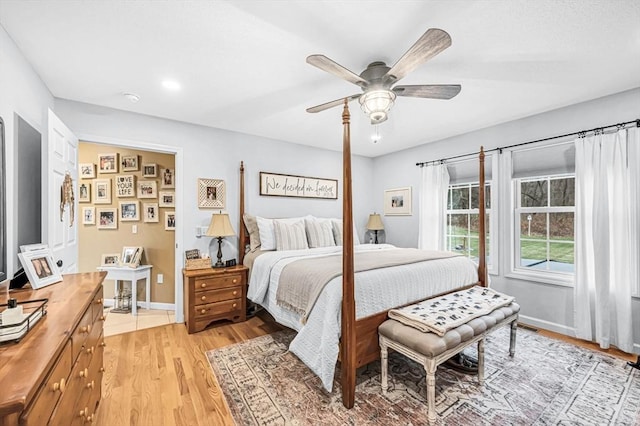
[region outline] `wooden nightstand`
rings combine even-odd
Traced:
[[[235,322],[241,322],[246,320],[246,297],[248,268],[244,266],[237,266],[226,268],[212,268],[196,270],[183,270],[184,281],[184,308],[186,324],[189,334],[201,331],[214,321],[223,320],[229,320]]]

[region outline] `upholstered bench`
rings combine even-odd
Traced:
[[[382,372],[381,383],[383,392],[387,392],[388,364],[388,347],[423,365],[426,371],[428,420],[435,421],[437,417],[435,410],[435,373],[438,366],[467,347],[478,342],[478,380],[481,385],[484,377],[484,339],[487,334],[507,324],[511,324],[511,333],[509,353],[513,358],[515,351],[515,344],[518,313],[521,307],[513,302],[506,306],[497,308],[488,314],[475,318],[446,332],[443,337],[431,332],[424,332],[393,319],[388,319],[379,326],[379,340],[381,351],[381,360]]]

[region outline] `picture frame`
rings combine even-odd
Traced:
[[[120,254],[116,253],[112,254],[103,254],[101,257],[101,266],[120,266]]]
[[[101,208],[96,210],[96,223],[97,229],[118,229],[118,223],[117,208]]]
[[[139,166],[138,155],[122,155],[120,162],[121,162],[121,169],[123,172],[126,171],[137,171],[139,170]]]
[[[164,211],[164,216],[165,230],[171,231],[175,231],[176,222],[175,211]]]
[[[128,266],[133,268],[137,268],[140,264],[142,257],[143,251],[143,247],[137,246],[139,247],[131,246],[124,246],[122,252],[120,259],[120,266]]]
[[[139,221],[139,201],[128,201],[119,203],[120,217],[120,221]]]
[[[143,203],[143,207],[142,211],[143,221],[147,223],[159,223],[159,216],[160,216],[158,203]]]
[[[153,163],[147,163],[142,165],[142,176],[145,177],[153,177],[153,178],[157,177],[157,164]]]
[[[37,289],[62,281],[62,276],[60,271],[54,260],[52,251],[49,247],[45,247],[38,250],[32,250],[24,251],[18,254],[19,259],[23,267],[32,288]]]
[[[82,182],[79,184],[78,191],[78,199],[79,203],[90,203],[91,201],[91,184],[89,183]]]
[[[226,193],[225,186],[225,180],[214,179],[198,178],[198,208],[208,208],[225,209],[225,204]]]
[[[160,191],[159,194],[159,207],[175,207],[175,192],[173,191]]]
[[[81,179],[92,179],[96,177],[95,172],[95,164],[93,163],[79,163],[79,175]]]
[[[333,179],[312,177],[265,172],[260,172],[260,196],[267,196],[289,197],[308,198],[331,199],[337,200],[338,196],[338,179]]]
[[[93,195],[94,204],[111,204],[111,179],[97,179],[93,181],[94,192]]]
[[[160,170],[161,188],[175,188],[175,169],[167,168],[161,168]]]
[[[132,197],[136,197],[135,175],[117,175],[115,178],[115,187],[116,197],[121,198]]]
[[[158,198],[157,183],[154,179],[154,181],[138,181],[137,186],[137,197],[141,199]]]
[[[20,252],[36,251],[45,249],[49,249],[47,244],[39,243],[35,243],[37,244],[20,245]]]
[[[384,191],[384,216],[403,215],[412,215],[412,188],[410,187],[390,189]]]
[[[98,154],[98,169],[100,173],[118,173],[118,153],[110,153],[106,154]]]
[[[86,206],[82,207],[82,224],[85,225],[94,225],[96,224],[95,215],[95,207],[91,206],[89,207]]]

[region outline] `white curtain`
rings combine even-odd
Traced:
[[[623,129],[611,134],[598,134],[576,140],[575,223],[576,234],[575,315],[576,334],[579,338],[597,341],[603,349],[613,345],[627,352],[633,352],[633,339],[631,297],[637,285],[637,223],[639,211],[636,203],[637,185],[633,178],[637,163],[635,158],[629,158],[629,142],[627,137],[636,138],[630,144],[639,144],[637,129]]]
[[[420,249],[441,250],[445,249],[446,215],[449,180],[449,174],[446,165],[442,164],[422,166],[419,219],[419,233],[418,246]]]

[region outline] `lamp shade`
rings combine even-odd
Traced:
[[[374,213],[369,215],[369,219],[367,225],[367,229],[370,230],[384,230],[384,226],[382,222],[381,218],[379,214]]]
[[[381,123],[387,119],[387,113],[393,105],[396,97],[394,92],[387,90],[373,90],[363,94],[359,99],[362,109],[370,118],[372,124]]]
[[[211,221],[206,233],[207,236],[217,237],[221,237],[234,236],[235,232],[230,222],[228,214],[219,213],[221,214],[213,214],[211,220]]]

